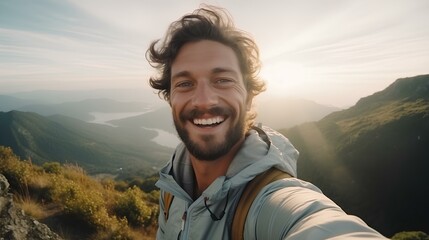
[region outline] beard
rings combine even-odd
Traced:
[[[236,124],[230,126],[225,135],[223,141],[216,141],[216,136],[210,135],[200,136],[201,143],[192,140],[187,129],[184,126],[189,119],[197,118],[206,113],[214,115],[226,115],[230,118],[238,115],[231,110],[217,107],[205,111],[201,111],[196,109],[186,112],[180,113],[179,120],[173,112],[174,125],[179,136],[190,153],[199,160],[208,161],[213,161],[227,154],[238,141],[243,137],[245,129],[245,114],[243,111],[239,113],[238,118],[239,118]]]

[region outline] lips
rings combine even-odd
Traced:
[[[221,116],[215,116],[217,117],[205,118],[194,118],[192,122],[196,125],[199,126],[215,126],[220,124],[225,121],[225,117]]]
[[[183,122],[188,121],[190,122],[196,126],[201,127],[211,127],[219,125],[223,123],[228,117],[232,115],[232,113],[231,109],[218,107],[214,107],[206,110],[197,109],[193,109],[189,111],[185,111],[180,114],[180,118]]]

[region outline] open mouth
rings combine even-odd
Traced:
[[[192,120],[193,124],[199,127],[211,127],[219,125],[225,121],[225,117],[221,116],[216,116],[218,117],[206,118],[196,118]]]

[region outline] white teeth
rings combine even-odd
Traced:
[[[206,119],[194,119],[193,122],[194,124],[199,125],[210,125],[220,123],[224,121],[224,118],[219,116],[217,117]]]

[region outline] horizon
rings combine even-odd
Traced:
[[[286,1],[273,4],[250,2],[245,5],[228,1],[191,1],[184,3],[171,2],[169,8],[165,8],[165,3],[151,3],[134,0],[120,2],[110,1],[62,1],[42,0],[37,2],[4,0],[0,4],[0,94],[45,90],[57,90],[62,91],[108,89],[134,89],[136,93],[150,89],[147,80],[154,72],[145,59],[145,52],[150,42],[163,37],[169,23],[192,11],[203,3],[212,4],[228,9],[237,27],[251,34],[260,48],[262,67],[260,75],[267,83],[267,91],[257,98],[282,97],[311,100],[320,104],[342,107],[353,105],[361,98],[382,90],[398,79],[426,74],[429,61],[429,2],[424,0],[404,1],[345,1],[333,0],[326,2],[313,1],[305,2]]]

